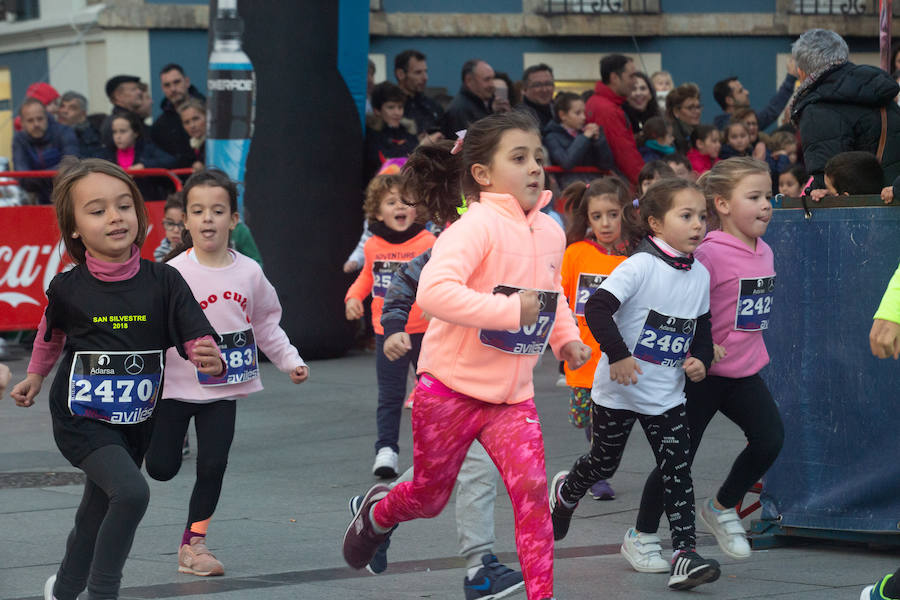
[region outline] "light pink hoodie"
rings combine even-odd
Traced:
[[[757,239],[755,251],[733,236],[722,231],[710,231],[693,254],[707,269],[710,275],[710,303],[713,343],[725,347],[728,356],[710,368],[709,374],[723,377],[738,378],[756,374],[770,361],[761,331],[742,331],[735,328],[741,279],[753,279],[771,277],[775,275],[773,254],[771,249],[761,238]]]
[[[428,373],[453,390],[489,403],[519,403],[534,397],[532,371],[538,359],[537,355],[510,354],[484,344],[480,339],[480,330],[517,330],[520,324],[520,301],[518,293],[508,296],[491,292],[498,285],[558,292],[555,323],[548,339],[555,354],[566,344],[580,339],[576,323],[563,294],[560,270],[565,247],[565,233],[554,220],[539,210],[550,202],[551,192],[545,191],[534,208],[526,215],[513,195],[481,192],[480,202],[473,203],[460,220],[442,234],[435,244],[432,257],[421,273],[416,302],[432,318],[424,337],[417,373]]]

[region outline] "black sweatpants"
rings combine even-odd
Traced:
[[[602,479],[609,479],[614,475],[620,463],[628,437],[636,420],[640,422],[657,461],[657,468],[666,484],[664,488],[663,499],[672,534],[673,550],[691,549],[695,548],[695,527],[694,494],[688,458],[691,442],[684,405],[677,406],[659,415],[646,415],[626,410],[605,408],[594,403],[592,407],[592,437],[591,451],[578,459],[566,478],[559,495],[567,502],[572,503],[579,501],[593,484]]]
[[[132,545],[135,533],[149,503],[149,488],[138,465],[122,445],[106,445],[92,452],[78,466],[87,476],[83,496],[75,516],[75,525],[68,537],[65,555],[57,573],[57,578],[53,593],[58,600],[73,600],[87,587],[89,600],[105,600],[118,598],[123,567]]]
[[[236,416],[236,400],[221,400],[204,404],[186,402],[173,399],[161,399],[155,410],[155,424],[145,463],[149,475],[156,480],[167,481],[173,478],[178,472],[182,463],[182,450],[183,442],[191,417],[194,418],[197,441],[196,478],[189,506],[187,529],[193,523],[209,519],[214,512],[220,495],[231,444],[234,436]]]
[[[685,389],[687,400],[686,408],[691,435],[690,459],[692,463],[706,428],[716,412],[720,412],[741,428],[747,439],[748,444],[735,460],[727,477],[715,497],[725,508],[733,508],[740,502],[745,494],[763,475],[776,459],[783,444],[784,430],[779,411],[765,383],[758,374],[742,378],[729,378],[709,375],[699,383],[686,382]],[[636,530],[646,533],[656,533],[663,510],[663,487],[659,472],[656,468],[646,480],[636,524]]]

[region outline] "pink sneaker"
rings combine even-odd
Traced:
[[[200,576],[219,576],[224,575],[224,566],[208,549],[205,542],[205,537],[192,537],[189,544],[183,544],[179,551],[179,561],[178,572],[189,574]]]

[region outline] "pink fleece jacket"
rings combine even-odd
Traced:
[[[213,328],[220,334],[241,331],[251,328],[257,345],[282,372],[289,372],[299,366],[306,365],[280,325],[282,310],[276,291],[256,261],[232,250],[233,262],[224,268],[214,268],[200,265],[189,250],[170,260],[168,264],[178,270],[184,278]],[[196,369],[192,363],[181,358],[173,347],[166,352],[165,377],[163,397],[195,403],[208,403],[224,398],[242,397],[263,389],[259,376],[244,382],[213,386],[200,385]]]
[[[507,295],[491,293],[496,285],[552,291],[558,294],[554,325],[548,340],[557,356],[564,345],[580,339],[577,325],[563,294],[560,271],[565,247],[564,232],[554,220],[539,211],[550,201],[551,192],[543,192],[536,207],[526,215],[513,195],[482,192],[479,202],[473,203],[459,221],[445,231],[436,241],[431,259],[423,269],[416,300],[426,314],[433,316],[424,337],[417,373],[428,373],[453,390],[490,403],[519,403],[534,397],[532,371],[539,356],[507,353],[481,342],[481,330],[518,330],[520,323],[520,300],[518,294]]]
[[[709,374],[733,378],[746,377],[757,373],[770,361],[761,331],[744,331],[736,329],[736,320],[741,279],[755,279],[775,276],[773,252],[761,238],[757,239],[755,251],[733,236],[722,231],[710,231],[693,254],[707,269],[710,275],[710,302],[713,343],[726,347],[727,354],[725,358],[711,367]]]

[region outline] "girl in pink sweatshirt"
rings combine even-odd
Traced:
[[[770,171],[766,163],[747,157],[735,157],[716,163],[699,181],[709,201],[713,202],[722,230],[710,231],[694,254],[710,273],[711,328],[717,359],[705,379],[697,383],[686,382],[687,412],[691,437],[691,460],[698,449],[704,431],[716,412],[720,412],[742,429],[749,443],[733,463],[727,477],[716,495],[707,501],[697,501],[699,518],[713,532],[722,551],[736,560],[749,557],[750,547],[735,508],[753,484],[759,480],[776,459],[782,446],[784,433],[779,411],[759,372],[769,361],[762,332],[769,327],[775,289],[774,259],[770,247],[761,239],[772,215]],[[638,532],[655,532],[663,511],[661,478],[658,470],[654,470],[646,482],[637,523]]]
[[[470,205],[466,213],[436,241],[431,259],[422,272],[416,301],[432,318],[423,340],[413,405],[414,480],[392,488],[376,484],[365,496],[344,537],[343,555],[352,568],[363,568],[394,525],[407,520],[437,516],[448,501],[460,466],[472,441],[478,438],[498,467],[514,506],[517,548],[529,600],[542,600],[553,596],[553,539],[549,512],[541,428],[533,400],[532,369],[549,341],[558,358],[578,369],[589,357],[562,292],[560,269],[565,246],[563,229],[539,210],[550,201],[550,192],[545,192],[541,138],[533,120],[520,112],[491,115],[474,123],[448,153],[435,153],[434,188],[412,191],[413,197],[425,197],[429,211],[437,216],[460,204],[463,194]]]
[[[208,525],[219,498],[235,426],[236,399],[261,390],[257,345],[296,385],[306,380],[310,371],[279,325],[282,311],[276,292],[255,261],[230,249],[228,245],[230,234],[239,221],[236,185],[221,171],[210,169],[194,173],[185,184],[182,196],[185,202],[185,230],[181,253],[167,263],[180,272],[215,331],[227,368],[219,377],[211,377],[197,371],[192,363],[181,358],[173,351],[167,352],[163,395],[157,409],[156,422],[146,459],[147,473],[156,480],[166,481],[174,477],[180,469],[182,443],[192,416],[197,436],[197,475],[189,505],[188,518],[178,553],[179,572],[201,576],[224,575],[224,567],[209,551],[205,543]]]

